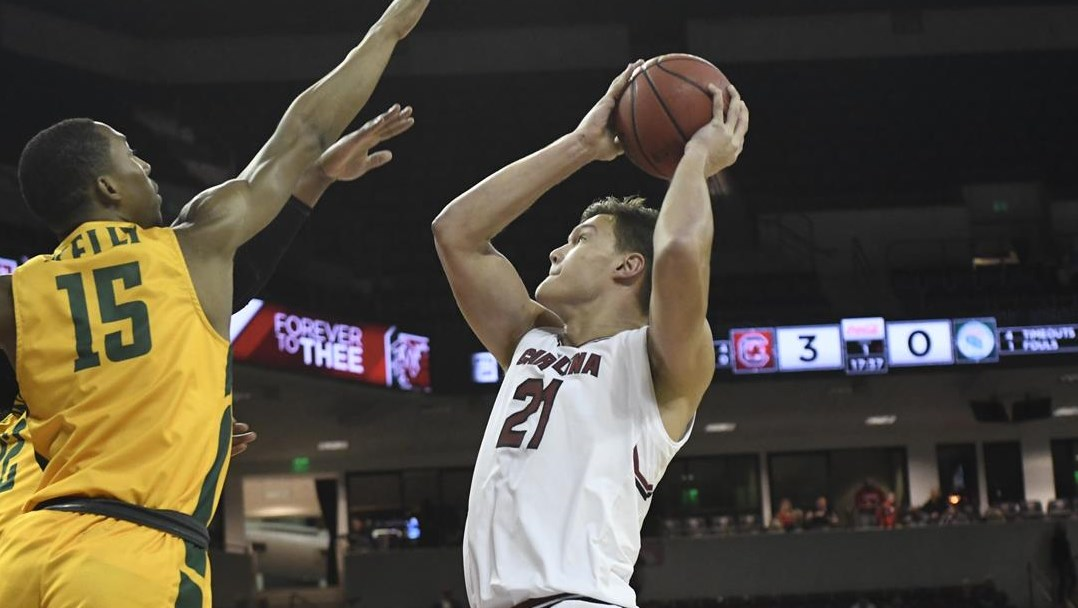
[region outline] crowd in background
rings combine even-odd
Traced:
[[[894,492],[888,492],[869,482],[856,492],[848,517],[841,518],[830,506],[827,498],[821,495],[809,509],[799,509],[788,498],[782,498],[767,528],[772,531],[791,531],[839,528],[870,529],[885,529],[929,525],[950,525],[983,522],[1001,522],[1049,518],[1066,519],[1078,515],[1067,500],[1056,500],[1049,504],[1047,512],[1040,501],[1002,502],[991,505],[981,512],[973,501],[962,495],[943,496],[938,488],[934,488],[925,502],[918,506],[904,507],[899,504]]]

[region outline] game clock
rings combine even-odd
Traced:
[[[886,354],[886,343],[885,320],[880,317],[865,318],[843,319],[840,324],[843,343],[845,347],[846,359],[846,373],[851,375],[882,374],[886,373],[888,369]]]

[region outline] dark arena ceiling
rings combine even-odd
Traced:
[[[728,2],[577,0],[433,0],[428,17],[398,54],[361,119],[398,101],[415,107],[417,125],[390,146],[396,157],[389,166],[357,182],[331,190],[291,249],[264,295],[295,306],[439,334],[445,342],[473,345],[441,274],[430,238],[429,223],[446,203],[491,172],[572,129],[627,60],[667,52],[701,53],[725,70],[752,108],[752,126],[744,154],[728,176],[733,194],[716,200],[716,273],[725,255],[770,255],[759,250],[763,217],[787,214],[964,206],[963,186],[987,182],[1038,183],[1047,201],[1078,198],[1078,119],[1078,43],[1073,40],[1078,23],[1052,23],[1050,16],[1074,3],[954,0],[934,2],[750,0]],[[290,99],[332,65],[379,14],[384,2],[344,0],[139,2],[132,0],[16,0],[4,5],[0,69],[5,85],[0,95],[8,124],[0,135],[0,166],[15,167],[22,145],[34,132],[63,117],[89,115],[125,132],[170,192],[165,208],[174,214],[190,195],[236,173],[265,141]],[[658,205],[664,185],[620,160],[587,168],[553,191],[497,242],[532,286],[548,271],[547,253],[564,239],[584,206],[600,195],[641,193]],[[156,72],[80,62],[78,43],[53,38],[34,46],[32,27],[57,19],[102,33],[102,39],[151,58],[170,49],[172,62]],[[11,200],[0,220],[7,256],[49,249],[54,242]],[[798,267],[770,281],[793,281],[767,314],[780,320],[804,321],[803,293],[820,290],[813,269]],[[995,24],[1000,15],[1021,15],[1045,30],[1018,26],[986,41],[960,20],[945,28],[938,17],[968,14]],[[826,44],[828,28],[858,28],[879,17],[899,43],[886,49],[851,30],[849,48]],[[746,300],[731,278],[713,280],[712,322],[722,325],[727,303]],[[849,243],[817,237],[810,250],[849,257]],[[817,293],[820,317],[852,312]],[[275,52],[262,59],[230,50],[233,43]],[[867,298],[862,313],[881,313],[882,296]],[[210,58],[183,54],[199,46],[216,49]],[[715,37],[750,30],[757,36],[729,41]],[[319,40],[342,41],[341,50],[318,47]],[[871,269],[886,284],[886,267]],[[916,42],[923,34],[938,45]]]

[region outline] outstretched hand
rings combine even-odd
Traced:
[[[402,108],[397,103],[388,110],[337,141],[324,152],[320,157],[298,180],[293,191],[293,196],[311,208],[315,207],[326,189],[336,181],[352,181],[389,162],[393,154],[387,150],[370,153],[373,147],[410,129],[414,124],[411,106]]]
[[[574,132],[582,143],[591,151],[596,160],[609,161],[621,155],[623,151],[621,144],[616,138],[612,128],[612,115],[616,107],[617,102],[626,88],[634,71],[644,64],[643,60],[637,60],[627,66],[625,70],[614,79],[605,94],[587,114]]]
[[[377,168],[386,165],[392,158],[392,154],[388,149],[370,153],[373,147],[406,131],[415,124],[410,105],[402,108],[397,103],[387,111],[337,141],[324,152],[319,159],[318,164],[325,176],[335,181],[352,181]]]
[[[734,164],[742,151],[749,124],[749,109],[734,86],[730,85],[727,90],[730,97],[729,108],[725,107],[723,91],[712,83],[707,86],[713,100],[713,119],[695,133],[686,146],[686,155],[693,148],[697,148],[706,155],[705,174],[709,177]]]

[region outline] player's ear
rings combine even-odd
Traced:
[[[643,273],[645,269],[646,261],[643,255],[637,252],[633,252],[625,255],[615,269],[615,277],[619,279],[630,279]]]
[[[107,204],[111,203],[114,204],[119,203],[122,197],[119,191],[117,182],[111,175],[107,174],[98,177],[95,181],[94,191],[98,198]]]

